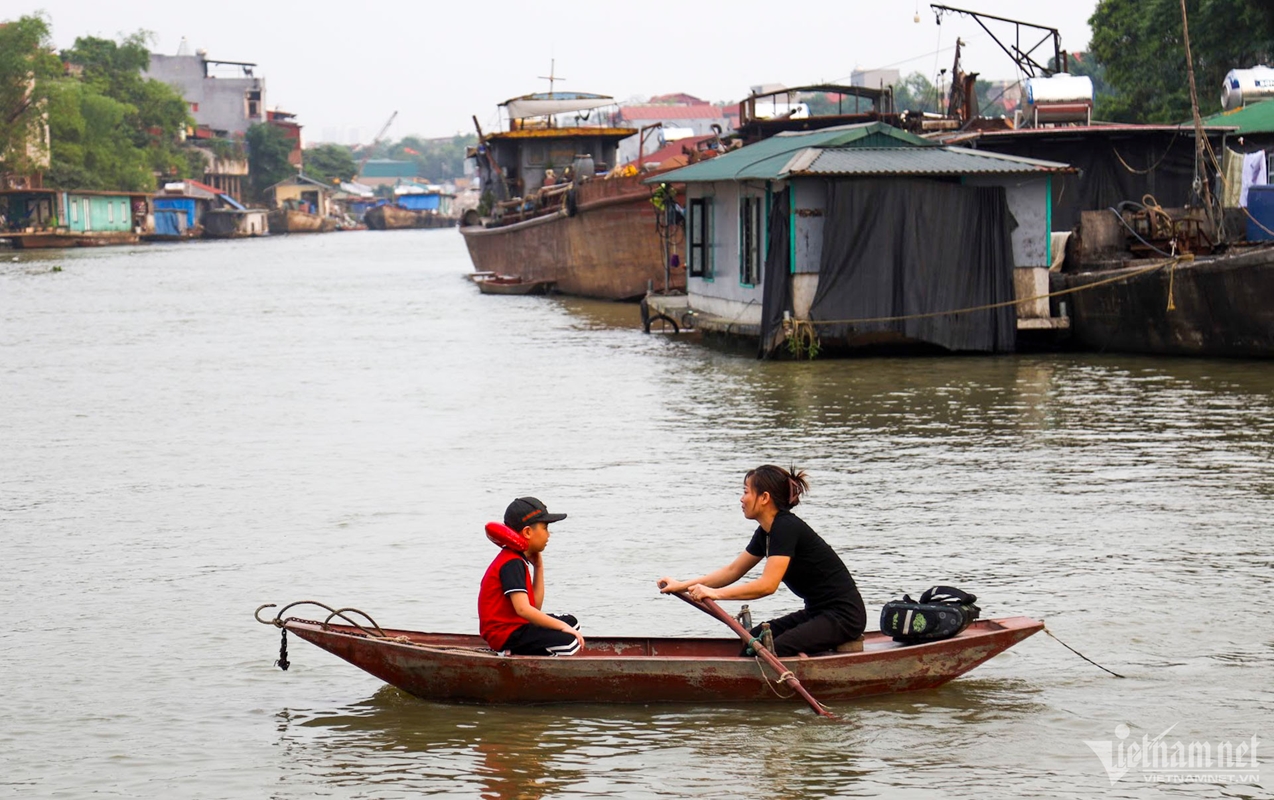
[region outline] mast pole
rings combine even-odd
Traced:
[[[1195,152],[1195,166],[1194,189],[1204,205],[1205,211],[1214,237],[1219,233],[1216,220],[1213,215],[1213,198],[1206,176],[1206,154],[1207,142],[1204,135],[1202,122],[1198,104],[1194,69],[1188,30],[1188,16],[1185,0],[1180,0],[1183,28],[1183,39],[1187,64],[1188,81],[1192,110],[1192,117],[1196,141]]]

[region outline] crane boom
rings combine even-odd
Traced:
[[[396,118],[399,111],[395,110],[379,131],[372,143],[367,146],[365,154],[359,163],[359,175],[361,175],[364,167],[370,158],[374,147],[384,136]]]

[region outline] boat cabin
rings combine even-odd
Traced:
[[[474,159],[481,184],[481,194],[492,202],[527,197],[545,187],[606,174],[617,164],[618,143],[636,133],[637,129],[616,124],[613,111],[604,110],[615,105],[613,97],[586,93],[551,92],[528,95],[501,103],[503,130],[480,136],[479,145],[468,154]]]
[[[334,187],[299,173],[268,188],[265,193],[271,198],[271,205],[276,208],[301,211],[323,217],[332,216],[335,211],[332,198]]]

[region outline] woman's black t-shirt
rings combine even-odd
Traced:
[[[833,613],[864,624],[866,615],[864,603],[853,579],[840,557],[809,525],[789,511],[778,511],[768,534],[759,526],[746,548],[748,553],[756,557],[787,556],[791,560],[782,581],[793,593],[804,600],[806,610],[812,613]]]

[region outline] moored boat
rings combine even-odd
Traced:
[[[120,245],[138,243],[141,234],[148,232],[149,198],[146,193],[75,190],[33,189],[0,190],[0,238],[8,239],[14,248],[31,249]]]
[[[511,295],[545,294],[554,286],[552,281],[525,280],[521,278],[504,275],[485,275],[474,280],[482,294]]]
[[[685,285],[684,271],[667,268],[682,257],[659,233],[650,189],[641,183],[641,174],[611,176],[620,140],[638,133],[637,129],[614,124],[603,109],[615,103],[609,96],[570,92],[549,92],[514,98],[502,104],[509,129],[480,135],[479,147],[474,150],[484,203],[481,211],[468,214],[460,226],[475,269],[512,275],[530,281],[552,281],[559,293],[624,301],[642,296],[650,285],[680,290]]]
[[[1054,302],[1067,303],[1075,342],[1081,347],[1098,351],[1211,357],[1274,358],[1274,269],[1274,244],[1249,242],[1218,243],[1199,208],[1147,208],[1132,202],[1119,211],[1083,211],[1074,244],[1068,251],[1064,270],[1050,274]]]
[[[1,238],[7,238],[15,249],[36,249],[78,247],[89,247],[134,244],[140,240],[139,234],[130,232],[43,232],[7,233]]]
[[[241,209],[228,208],[208,211],[204,217],[203,237],[209,239],[244,238],[267,235],[270,231],[267,211],[263,209]]]
[[[456,219],[439,214],[437,210],[425,209],[410,209],[387,203],[369,209],[363,217],[368,228],[374,230],[390,230],[399,229],[455,227]]]
[[[567,703],[732,703],[793,702],[774,688],[780,676],[754,658],[740,656],[738,638],[589,637],[585,648],[570,658],[501,655],[489,649],[479,636],[384,629],[374,625],[341,625],[290,617],[272,622],[409,694],[435,702],[522,704]],[[1042,629],[1044,623],[1024,617],[976,621],[953,638],[903,646],[880,632],[867,633],[861,651],[812,655],[781,662],[813,696],[822,701],[842,701],[869,696],[934,688],[952,680]]]
[[[278,208],[270,211],[268,215],[268,227],[270,233],[291,233],[328,232],[336,230],[338,226],[337,219],[290,208]]]

